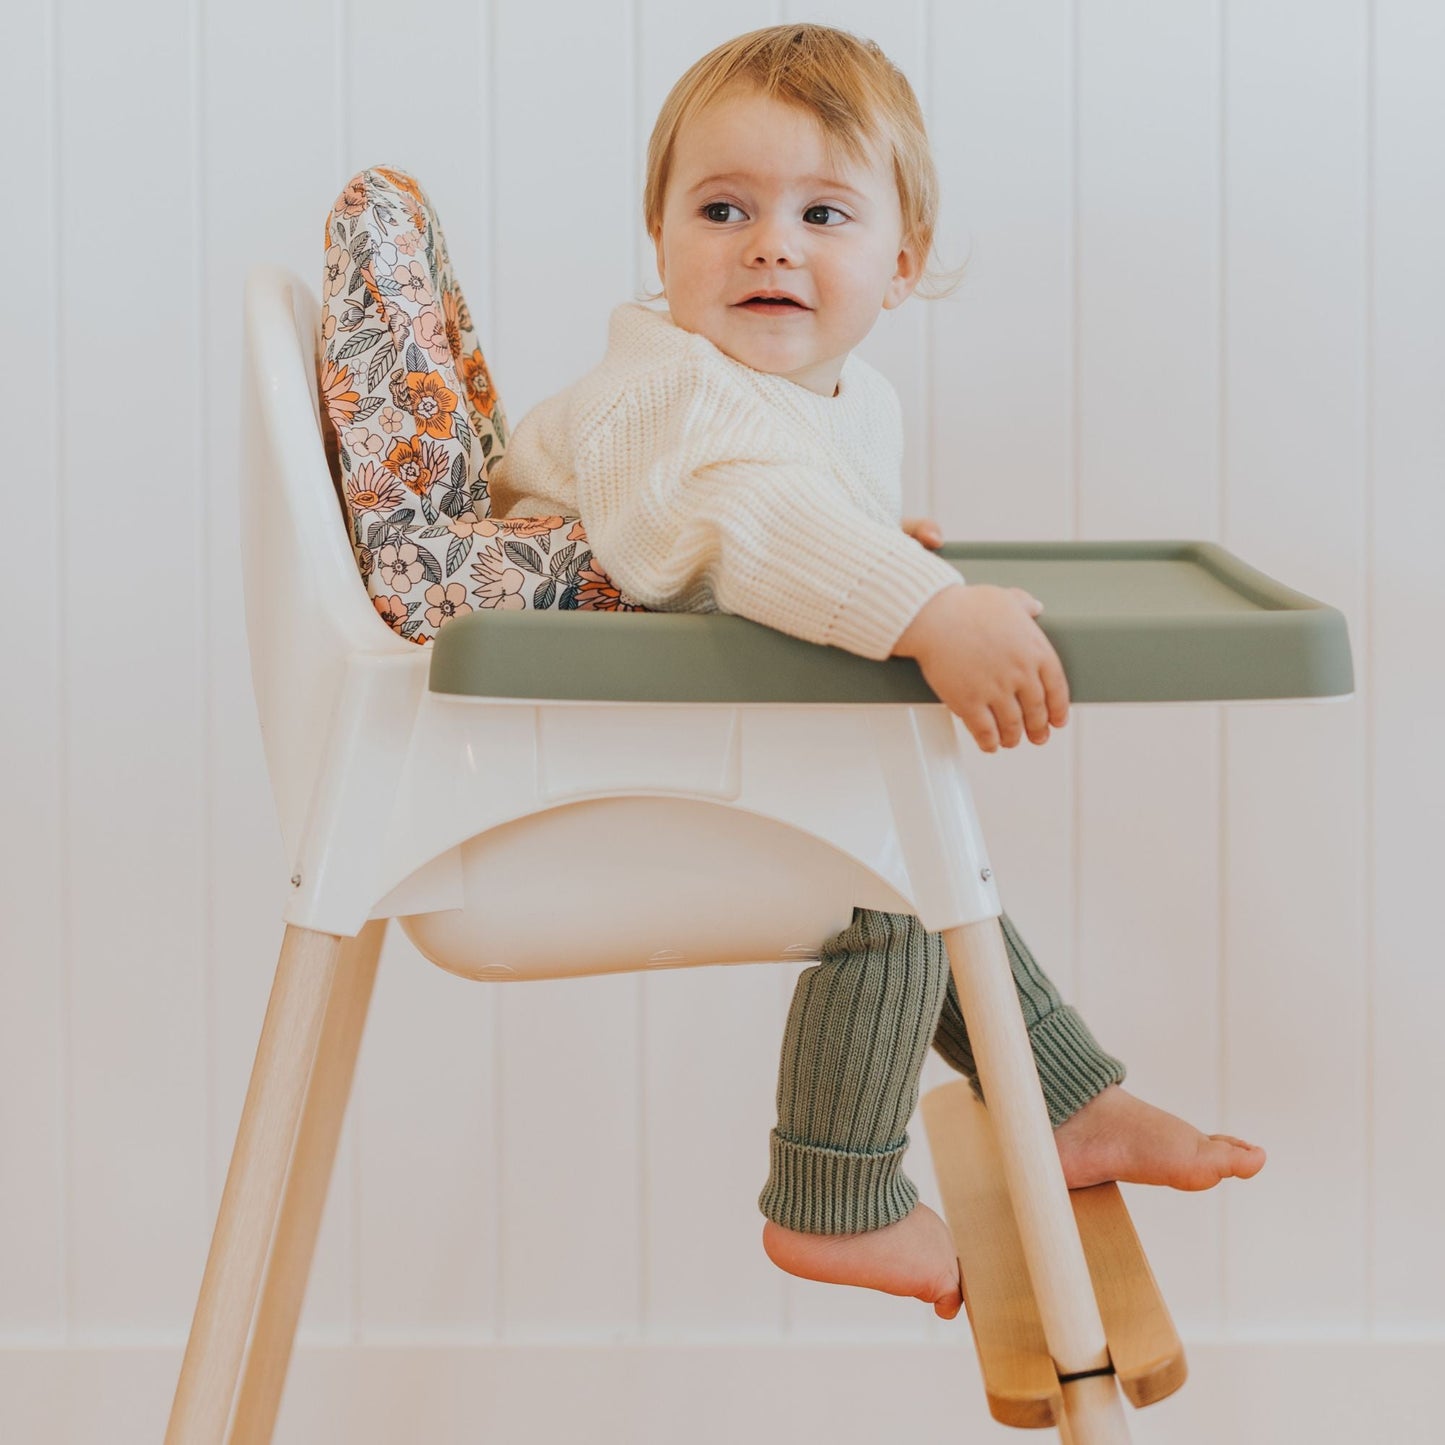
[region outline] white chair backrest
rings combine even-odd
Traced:
[[[242,454],[240,507],[247,630],[253,680],[269,772],[288,857],[295,856],[348,658],[360,653],[424,656],[424,649],[397,636],[377,614],[359,574],[326,461],[320,425],[315,362],[319,306],[313,294],[292,272],[264,265],[250,271],[245,287]]]

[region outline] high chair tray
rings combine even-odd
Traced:
[[[1037,621],[1060,656],[1073,702],[1104,702],[1339,697],[1354,691],[1347,623],[1340,611],[1284,586],[1214,543],[1197,541],[945,543],[937,554],[957,566],[968,582],[1024,587],[1045,605]],[[873,661],[835,647],[812,644],[738,616],[718,614],[481,609],[447,623],[433,643],[429,685],[433,692],[520,699],[724,703],[928,703],[936,700],[914,660],[901,658]]]

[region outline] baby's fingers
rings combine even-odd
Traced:
[[[997,751],[999,747],[999,736],[992,710],[985,706],[974,706],[957,713],[973,737],[980,750],[989,753]]]
[[[1048,720],[1056,727],[1064,727],[1067,721],[1070,702],[1068,682],[1056,652],[1050,648],[1050,655],[1040,667],[1039,675],[1047,701]]]
[[[1036,745],[1042,745],[1048,741],[1050,734],[1050,724],[1048,704],[1042,682],[1036,679],[1033,683],[1022,688],[1017,695],[1021,709],[1024,727],[1030,741]]]

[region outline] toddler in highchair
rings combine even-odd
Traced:
[[[644,212],[668,309],[626,302],[611,313],[606,357],[593,372],[523,417],[490,481],[493,515],[575,515],[622,595],[653,610],[725,611],[872,659],[907,655],[984,751],[1046,741],[1067,720],[1068,690],[1058,657],[1035,620],[1043,605],[1021,589],[969,584],[933,551],[943,540],[934,521],[901,517],[902,410],[891,384],[853,353],[883,311],[901,305],[924,277],[937,217],[937,182],[920,108],[908,81],[875,44],[826,26],[790,23],[746,34],[713,50],[685,72],[665,101],[649,142]],[[767,1256],[790,1274],[920,1298],[951,1319],[963,1304],[953,1240],[900,1167],[929,1042],[982,1094],[942,940],[911,916],[858,909],[799,979],[784,1036],[769,1176],[760,1198]],[[1196,1190],[1261,1169],[1264,1150],[1228,1135],[1207,1134],[1121,1089],[1124,1071],[1042,973],[1005,913],[1000,922],[1068,1186],[1122,1179]]]

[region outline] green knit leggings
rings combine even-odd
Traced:
[[[906,1216],[918,1201],[917,1188],[900,1167],[909,1141],[905,1128],[917,1104],[919,1076],[930,1040],[950,1066],[967,1077],[977,1098],[983,1096],[941,933],[927,933],[914,915],[855,909],[850,925],[823,944],[820,963],[801,973],[784,1034],[778,1088],[778,1123],[770,1138],[770,1174],[758,1202],[764,1215],[789,1229],[818,1234],[854,1233],[881,1228]],[[1058,994],[1004,913],[1000,921],[1051,1124],[1056,1127],[1109,1085],[1125,1078],[1124,1064],[1101,1049],[1083,1020]]]

